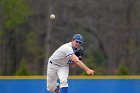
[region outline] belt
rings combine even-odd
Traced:
[[[55,65],[59,66],[61,66],[57,64],[52,62],[51,60],[50,63]]]

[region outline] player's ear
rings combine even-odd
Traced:
[[[74,39],[71,40],[74,41]]]

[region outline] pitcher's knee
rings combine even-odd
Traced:
[[[64,80],[60,80],[60,85],[61,89],[63,87],[68,87],[67,79],[62,79]]]

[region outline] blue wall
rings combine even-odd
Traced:
[[[69,79],[69,93],[140,93],[140,79]],[[46,80],[44,79],[0,79],[0,93],[50,93],[46,91]]]

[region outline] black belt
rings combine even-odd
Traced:
[[[55,65],[59,66],[61,65],[56,64],[51,61],[50,62],[50,63]]]

